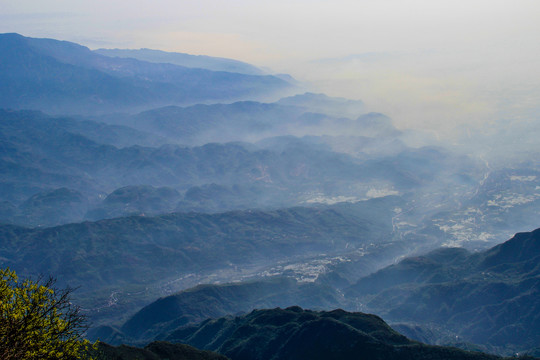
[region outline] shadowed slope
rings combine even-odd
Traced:
[[[434,360],[471,359],[495,359],[499,357],[476,353],[472,353],[452,348],[428,346],[410,340],[391,329],[383,320],[376,316],[360,313],[351,313],[340,310],[325,312],[318,312],[303,310],[299,307],[291,307],[286,309],[256,310],[244,316],[209,320],[195,326],[179,329],[171,333],[166,340],[184,342],[201,348],[212,349],[229,357],[233,360],[338,359],[430,359]]]
[[[481,344],[494,351],[509,352],[522,351],[540,346],[540,242],[540,229],[530,232],[516,234],[512,239],[485,252],[472,254],[460,249],[444,249],[422,256],[407,259],[359,280],[345,294],[357,304],[364,304],[364,309],[380,314],[389,320],[397,322],[412,322],[441,329],[443,334],[449,331],[459,336],[460,340]],[[433,342],[444,342],[450,340],[435,336]]]

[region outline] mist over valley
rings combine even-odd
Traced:
[[[539,273],[540,165],[535,112],[525,121],[509,121],[506,131],[498,119],[486,128],[474,124],[444,138],[421,127],[407,127],[363,100],[325,95],[313,84],[238,60],[148,49],[91,49],[78,43],[0,33],[0,267],[14,270],[21,278],[52,274],[60,286],[76,288],[75,300],[91,323],[86,338],[103,341],[103,356],[122,358],[138,355],[150,359],[171,357],[250,359],[355,358],[362,352],[375,358],[492,359],[518,354],[540,356]]]

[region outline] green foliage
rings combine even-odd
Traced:
[[[215,351],[228,357],[233,360],[247,359],[252,360],[295,360],[299,359],[322,360],[333,359],[414,360],[501,360],[501,357],[447,347],[425,345],[408,339],[391,328],[380,318],[374,315],[340,310],[328,311],[309,311],[296,306],[282,309],[255,310],[248,314],[236,317],[229,317],[205,321],[195,325],[181,327],[171,332],[165,340],[184,343],[203,349]]]
[[[15,272],[8,269],[0,269],[0,358],[4,360],[45,359],[76,359],[83,358],[86,351],[91,345],[87,340],[83,340],[82,336],[86,330],[85,319],[80,313],[79,309],[70,302],[71,289],[58,290],[54,288],[55,279],[51,278],[45,281],[40,280],[36,281],[28,279],[23,280],[19,279]]]

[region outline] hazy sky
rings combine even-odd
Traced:
[[[540,1],[536,0],[308,0],[280,0],[266,1],[232,0],[225,1],[209,0],[135,0],[129,1],[107,0],[82,1],[72,0],[0,0],[0,32],[17,32],[26,36],[55,38],[77,42],[92,48],[149,48],[234,58],[291,74],[300,80],[309,82],[314,90],[364,100],[372,109],[390,114],[399,127],[416,126],[440,131],[458,124],[473,124],[510,117],[528,117],[538,115],[540,80]]]

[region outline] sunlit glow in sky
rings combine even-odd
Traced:
[[[234,58],[279,72],[288,73],[310,85],[311,89],[329,94],[364,100],[372,110],[386,113],[392,117],[397,126],[425,128],[444,132],[462,125],[481,124],[509,119],[538,117],[540,100],[540,1],[534,0],[297,0],[252,1],[248,0],[135,0],[129,1],[107,0],[82,1],[78,0],[0,0],[0,32],[16,32],[33,37],[47,37],[72,41],[94,48],[148,48]]]

